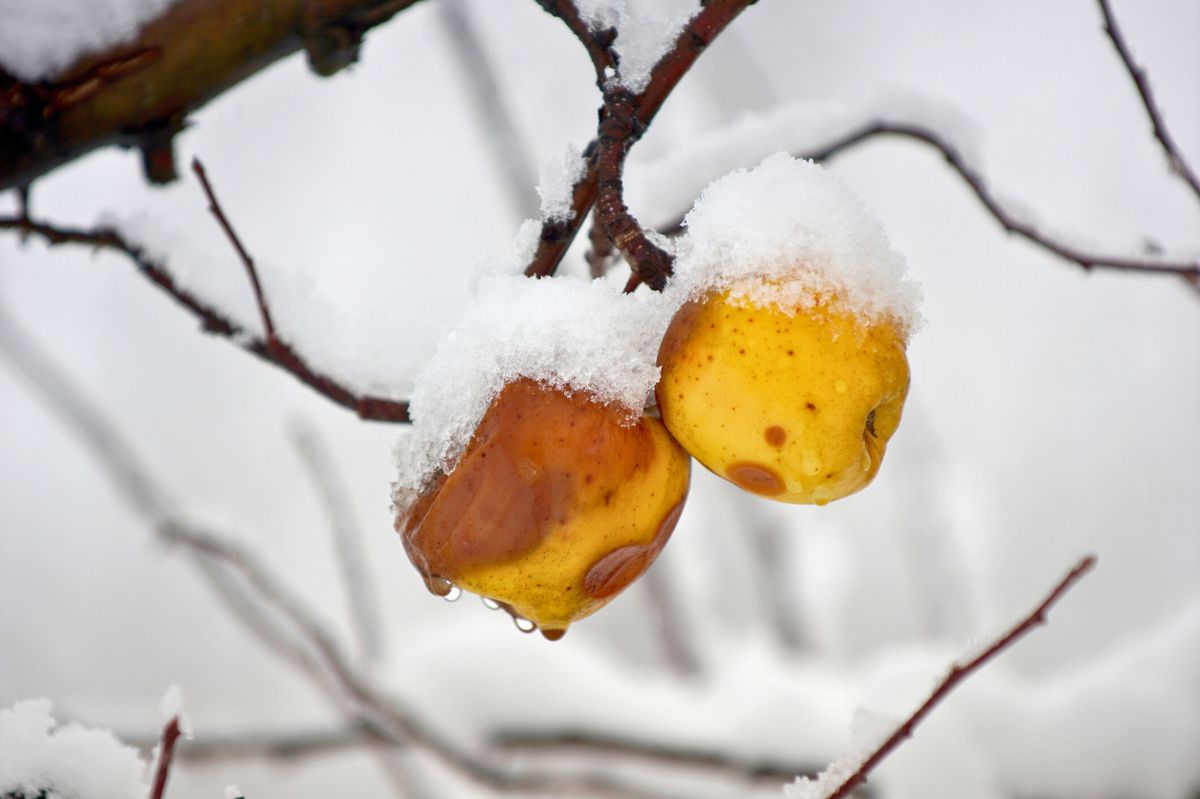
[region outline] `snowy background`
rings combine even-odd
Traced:
[[[656,569],[696,668],[680,676],[663,650],[658,600],[640,583],[556,644],[523,634],[469,596],[452,605],[429,595],[403,555],[388,512],[396,427],[362,421],[198,327],[119,258],[0,238],[0,304],[109,416],[188,512],[238,533],[347,640],[355,640],[327,521],[293,441],[299,428],[318,438],[349,492],[377,583],[386,641],[375,675],[446,734],[480,746],[500,731],[580,731],[726,752],[752,760],[820,766],[846,749],[856,707],[903,716],[964,647],[1025,610],[1086,550],[1101,563],[1040,630],[954,695],[872,781],[888,798],[1186,799],[1200,786],[1200,425],[1200,297],[1179,280],[1082,272],[1002,232],[937,154],[914,143],[875,141],[830,163],[878,213],[924,290],[927,324],[911,344],[912,395],[879,477],[867,491],[824,508],[771,506],[696,470],[688,509]],[[936,0],[914,5],[770,0],[751,7],[700,60],[631,155],[629,205],[648,224],[675,218],[708,180],[778,149],[818,144],[832,123],[874,103],[937,123],[973,149],[996,191],[1051,230],[1114,254],[1156,246],[1182,256],[1200,251],[1200,205],[1170,173],[1092,2],[973,4]],[[201,155],[229,214],[260,263],[278,326],[314,364],[367,391],[403,394],[465,302],[481,268],[508,254],[520,219],[537,211],[531,183],[513,196],[449,39],[443,9],[422,3],[368,36],[360,65],[327,81],[312,77],[299,57],[279,64],[204,108],[179,141],[180,163]],[[159,728],[158,699],[173,682],[184,686],[197,737],[327,730],[342,723],[319,692],[232,620],[183,553],[158,544],[63,424],[4,363],[0,393],[0,707],[44,695],[60,714],[140,739]],[[165,190],[143,184],[136,154],[107,150],[38,181],[32,199],[38,216],[79,225],[112,214],[154,239],[186,284],[253,326],[252,296],[191,175]],[[591,138],[598,102],[588,61],[562,25],[525,0],[465,2],[534,168]],[[417,796],[473,796],[476,789],[420,753],[390,757],[361,747],[287,762],[240,759],[180,764],[168,792],[172,799],[217,798],[234,781],[252,798],[395,794],[397,777]],[[1148,70],[1169,123],[1193,164],[1200,162],[1199,5],[1189,0],[1115,4],[1134,54]],[[747,784],[702,771],[689,795],[749,796]],[[664,1],[641,6],[670,16],[691,3]],[[614,756],[606,769],[663,770]],[[761,796],[779,795],[779,780],[754,783]],[[527,753],[513,763],[552,762]]]

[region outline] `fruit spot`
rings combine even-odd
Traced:
[[[875,410],[871,410],[867,416],[865,424],[867,432],[869,432],[871,436],[876,437],[877,435],[875,428]]]
[[[748,462],[737,462],[729,466],[726,470],[727,477],[740,487],[753,493],[771,496],[781,494],[786,490],[786,486],[776,471],[769,467],[761,464]]]
[[[785,442],[787,438],[787,432],[780,426],[775,425],[768,427],[765,431],[765,438],[768,444],[775,447],[781,447]]]
[[[653,539],[649,543],[623,546],[608,553],[594,563],[584,577],[583,591],[589,596],[598,599],[604,599],[620,592],[647,569],[666,543],[674,529],[682,512],[683,506],[682,500],[669,510],[660,523]]]
[[[805,402],[805,406],[807,410],[814,412],[817,410],[817,406],[811,402]]]

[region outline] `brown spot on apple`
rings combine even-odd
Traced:
[[[753,493],[768,496],[775,496],[786,492],[786,486],[782,479],[776,471],[770,467],[759,463],[747,462],[736,462],[727,466],[726,473],[727,477],[738,486]]]
[[[764,433],[765,438],[768,444],[774,447],[780,447],[787,441],[787,432],[782,426],[774,425],[767,428]]]

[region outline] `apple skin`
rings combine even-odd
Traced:
[[[597,611],[649,567],[668,539],[682,511],[690,480],[690,458],[656,418],[642,417],[630,424],[627,411],[597,402],[586,391],[569,394],[524,378],[509,383],[492,402],[455,469],[438,477],[415,501],[398,512],[396,526],[409,556],[433,593],[446,594],[452,584],[500,603],[514,615],[533,621],[547,638],[556,639],[575,621]]]
[[[657,356],[662,372],[655,394],[664,424],[689,453],[714,473],[755,494],[784,502],[822,505],[863,489],[878,472],[888,441],[897,428],[910,381],[902,327],[888,320],[870,321],[838,306],[836,299],[809,295],[811,301],[782,308],[772,303],[761,305],[726,291],[712,291],[683,305],[672,319]]]

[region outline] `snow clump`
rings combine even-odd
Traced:
[[[678,13],[668,18],[637,10],[630,10],[624,0],[576,0],[576,5],[584,22],[594,31],[614,28],[618,31],[613,47],[619,58],[619,70],[620,84],[634,93],[641,93],[648,85],[654,65],[674,46],[679,35],[691,18],[692,12]]]
[[[578,148],[570,145],[557,157],[545,163],[541,170],[537,189],[540,199],[541,220],[552,222],[569,222],[574,216],[572,200],[574,186],[583,176],[587,167],[587,161]]]
[[[684,220],[686,235],[679,240],[672,290],[694,299],[712,290],[732,289],[730,296],[763,305],[773,304],[783,310],[814,305],[814,294],[835,295],[842,307],[870,320],[889,318],[910,334],[920,325],[920,288],[905,275],[905,260],[891,245],[881,223],[844,182],[815,163],[780,153],[770,156],[753,169],[733,172],[708,185]]]
[[[586,391],[601,403],[613,403],[628,411],[631,422],[640,414],[660,375],[655,362],[658,346],[673,309],[665,308],[665,298],[651,291],[622,294],[623,278],[592,280],[563,276],[541,279],[494,274],[480,281],[478,292],[451,333],[442,342],[428,366],[417,376],[410,402],[411,429],[404,432],[395,450],[399,470],[396,491],[418,491],[440,470],[451,471],[490,404],[506,384],[524,377],[566,391]]]
[[[74,0],[0,0],[0,67],[22,81],[29,82],[54,79],[81,57],[134,39],[146,24],[160,15],[177,0]]]
[[[10,709],[0,710],[0,796],[37,797],[44,791],[47,799],[142,799],[149,794],[149,786],[144,780],[146,765],[134,748],[121,744],[110,731],[85,727],[74,722],[58,727],[52,715],[51,703],[43,698],[18,702]]]

